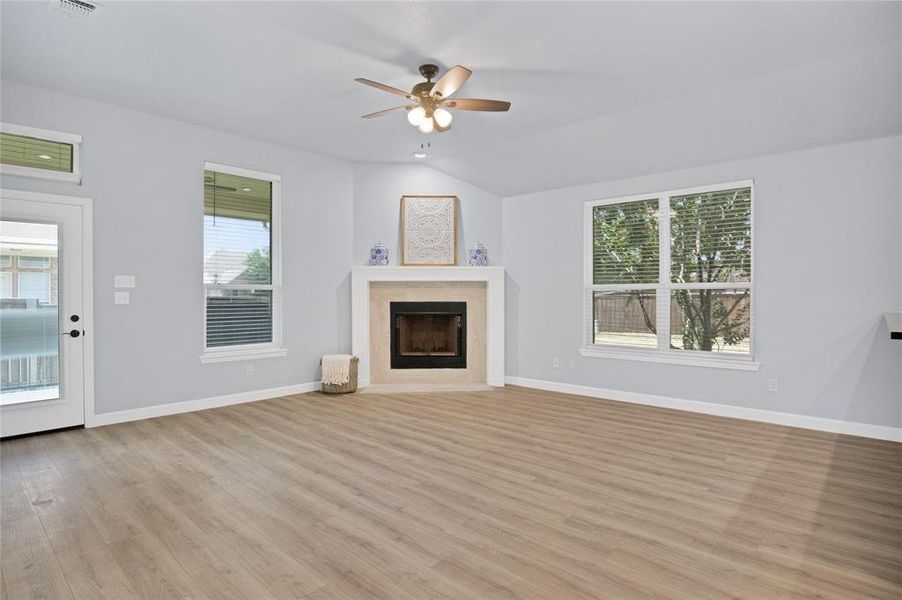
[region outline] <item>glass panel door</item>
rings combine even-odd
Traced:
[[[89,393],[90,322],[85,313],[90,287],[90,271],[87,267],[90,245],[89,235],[90,201],[62,196],[0,189],[0,438],[76,426],[84,424],[86,399]]]
[[[60,397],[59,228],[58,224],[7,220],[1,220],[0,225],[0,312],[0,405],[55,399]]]

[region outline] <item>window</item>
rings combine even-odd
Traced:
[[[20,271],[17,277],[17,285],[18,289],[17,298],[31,300],[36,300],[40,303],[49,303],[51,298],[51,274],[47,272],[33,271],[34,272]]]
[[[0,127],[0,169],[5,174],[68,181],[80,184],[81,178],[80,162],[81,136],[3,123]]]
[[[205,291],[205,353],[201,360],[207,362],[262,357],[282,356],[286,353],[281,347],[281,283],[279,245],[279,218],[280,180],[278,176],[207,163],[204,172],[204,239],[203,280]]]
[[[23,269],[33,269],[48,270],[50,267],[50,258],[41,256],[23,256],[17,256],[18,268]]]
[[[587,319],[585,356],[598,356],[755,369],[752,356],[752,182],[735,183],[586,203],[586,281]]]

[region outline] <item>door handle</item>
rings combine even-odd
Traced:
[[[62,333],[61,335],[68,335],[72,337],[72,338],[76,338],[80,336],[82,333],[80,330],[76,329],[72,329],[71,331]]]

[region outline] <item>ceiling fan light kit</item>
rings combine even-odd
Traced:
[[[363,118],[372,118],[398,112],[406,112],[408,122],[422,133],[443,132],[450,129],[453,116],[449,109],[496,112],[504,112],[510,109],[510,102],[484,99],[449,99],[469,78],[472,72],[468,69],[459,65],[449,70],[436,83],[432,81],[439,72],[439,67],[431,63],[419,66],[419,71],[427,80],[414,85],[410,92],[364,78],[357,78],[355,81],[408,99],[412,104],[367,114]]]
[[[414,108],[408,112],[407,117],[409,123],[414,126],[418,126],[422,123],[425,118],[425,109],[419,105],[418,107]]]
[[[419,131],[423,133],[431,133],[434,129],[434,122],[432,118],[425,118],[418,126]]]
[[[449,112],[443,108],[438,108],[434,110],[433,118],[438,126],[444,128],[448,128],[453,118],[450,112]]]

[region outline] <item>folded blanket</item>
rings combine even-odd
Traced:
[[[321,362],[322,366],[322,383],[329,385],[342,385],[348,383],[350,379],[350,365],[352,356],[347,354],[336,354],[332,355],[324,355]]]

